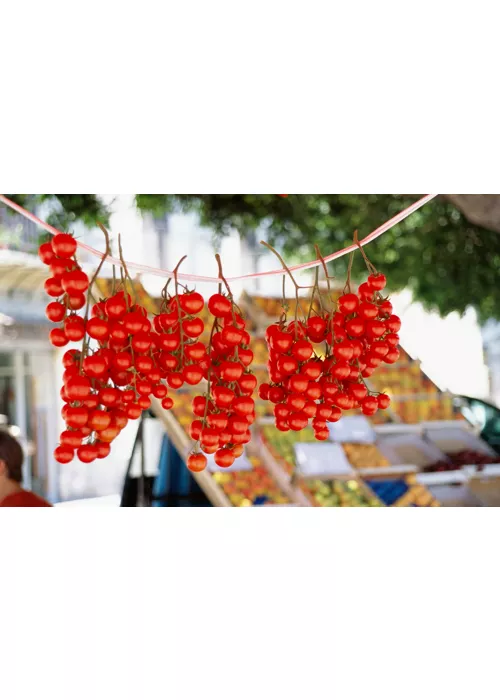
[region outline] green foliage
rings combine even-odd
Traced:
[[[98,220],[107,226],[109,220],[110,212],[106,205],[102,202],[96,194],[40,194],[34,195],[12,194],[6,196],[22,206],[29,208],[38,202],[49,202],[51,206],[51,213],[48,219],[48,223],[63,231],[70,231],[73,224],[77,221],[81,221],[88,227],[94,226]]]
[[[462,213],[444,198],[437,198],[370,245],[367,251],[370,260],[387,275],[393,291],[409,287],[426,308],[439,311],[443,316],[455,310],[462,313],[470,306],[475,307],[482,321],[492,317],[500,318],[500,251],[498,234],[471,224]],[[416,200],[415,196],[338,194],[334,195],[291,195],[286,199],[273,195],[153,195],[156,211],[198,211],[203,224],[213,227],[222,236],[235,229],[244,235],[259,229],[266,230],[269,240],[288,255],[290,261],[311,259],[314,255],[314,243],[319,244],[324,256],[352,242],[353,231],[358,229],[360,239]],[[344,278],[347,259],[343,258],[334,264],[334,275]],[[359,277],[366,271],[359,255],[353,273]]]
[[[453,311],[464,312],[468,306],[475,306],[482,320],[492,317],[500,318],[500,250],[497,234],[469,223],[462,213],[444,198],[439,197],[431,202],[369,246],[367,253],[373,263],[388,276],[392,291],[410,287],[418,301],[444,315]],[[413,202],[417,197],[401,195],[314,195],[291,195],[285,199],[272,194],[253,195],[233,195],[137,194],[136,201],[139,210],[159,216],[172,211],[197,212],[202,224],[212,227],[218,235],[226,235],[233,230],[255,242],[255,232],[266,233],[269,240],[288,256],[290,262],[313,258],[315,242],[325,255],[347,245],[357,228],[360,239]],[[71,224],[79,219],[91,227],[97,220],[107,223],[109,211],[96,194],[79,195],[36,195],[41,201],[50,198],[54,205],[51,223],[64,230],[71,230]],[[346,257],[334,264],[334,272],[341,280],[345,274]],[[365,272],[359,255],[353,270],[359,276]],[[28,195],[9,195],[24,204]]]

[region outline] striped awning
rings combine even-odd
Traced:
[[[33,255],[5,250],[0,250],[0,294],[11,296],[18,293],[42,294],[44,281],[47,277],[47,268]]]

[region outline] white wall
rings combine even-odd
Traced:
[[[443,319],[436,313],[429,313],[424,310],[421,304],[413,303],[410,292],[403,292],[393,298],[395,311],[400,314],[403,324],[400,334],[403,346],[411,355],[419,358],[423,364],[423,369],[440,388],[455,393],[484,398],[488,397],[489,391],[488,370],[484,362],[481,329],[477,321],[475,310],[469,309],[462,318],[458,313],[452,313]]]

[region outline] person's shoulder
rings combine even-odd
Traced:
[[[52,507],[52,504],[51,504],[41,497],[31,492],[26,491],[27,499],[32,506],[39,507]]]
[[[52,507],[52,505],[44,499],[29,491],[20,491],[5,498],[4,500],[0,502],[0,507]]]

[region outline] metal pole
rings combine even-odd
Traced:
[[[146,507],[145,490],[145,456],[144,433],[144,413],[139,427],[140,433],[140,452],[141,472],[138,485],[138,507]]]
[[[26,418],[27,414],[25,378],[24,362],[23,358],[24,354],[21,349],[15,349],[13,353],[14,367],[15,406],[15,419],[17,427],[20,429],[20,434],[24,441],[28,441],[29,437],[27,434],[27,422]],[[23,486],[29,490],[32,488],[31,457],[26,456],[23,463]]]
[[[138,445],[142,435],[142,427],[144,418],[143,414],[140,419],[137,431],[127,467],[126,474],[124,479],[124,483],[122,495],[121,505],[123,507],[127,491],[127,485],[129,480],[136,451]]]

